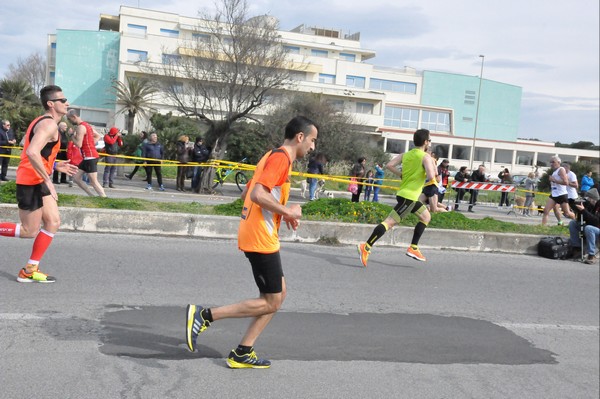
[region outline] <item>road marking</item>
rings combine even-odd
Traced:
[[[43,315],[43,316],[37,314],[19,313],[0,313],[0,320],[34,320],[57,319],[63,319],[70,318],[71,316],[60,314]]]

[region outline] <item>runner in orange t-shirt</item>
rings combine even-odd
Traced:
[[[269,360],[258,358],[253,347],[256,340],[281,306],[286,294],[286,287],[279,252],[278,230],[282,220],[290,228],[296,231],[302,214],[300,205],[294,204],[286,207],[290,189],[289,177],[293,161],[304,156],[314,150],[318,133],[318,126],[310,120],[298,115],[288,123],[285,129],[284,144],[277,149],[270,151],[259,161],[253,177],[242,194],[244,202],[238,236],[238,245],[250,261],[255,281],[259,289],[260,295],[257,299],[249,299],[238,303],[220,307],[207,308],[188,304],[186,330],[187,344],[190,351],[195,352],[197,336],[205,330],[215,320],[230,318],[250,317],[254,318],[237,348],[232,350],[228,356],[227,363],[230,368],[269,368],[271,363]]]
[[[50,85],[44,87],[40,92],[41,102],[46,112],[43,116],[37,118],[29,125],[26,135],[20,163],[17,170],[17,190],[16,194],[18,203],[20,223],[7,223],[0,222],[0,236],[27,238],[35,238],[30,258],[25,267],[20,270],[16,281],[23,282],[33,282],[50,283],[56,279],[39,271],[39,263],[53,239],[54,235],[58,230],[60,224],[60,220],[57,202],[58,198],[51,176],[53,169],[72,176],[77,172],[77,167],[66,162],[55,162],[56,156],[60,147],[60,136],[58,130],[58,124],[67,111],[69,105],[59,86]],[[43,228],[40,228],[43,221]]]

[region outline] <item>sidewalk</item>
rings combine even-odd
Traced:
[[[221,238],[236,239],[239,218],[209,215],[176,214],[170,213],[78,208],[61,207],[61,227],[62,231],[193,237]],[[429,228],[420,246],[425,249],[430,248],[442,248],[463,251],[499,252],[521,254],[537,254],[537,246],[540,236],[451,230],[451,231]],[[113,189],[104,189],[109,197],[124,198],[140,198],[156,201],[179,202],[193,201],[211,205],[230,202],[239,196],[240,192],[235,184],[226,184],[218,195],[201,195],[188,192],[182,193],[175,190],[175,180],[165,179],[166,192],[145,190],[146,184],[138,175],[132,180],[118,178]],[[348,223],[302,221],[300,227],[296,233],[289,231],[284,227],[280,231],[282,241],[316,242],[320,240],[327,242],[338,242],[342,244],[357,244],[370,235],[374,226]],[[466,217],[475,218],[492,217],[499,220],[521,223],[540,223],[539,217],[517,217],[491,204],[479,204],[475,209],[475,213],[464,213]],[[397,227],[383,237],[377,244],[404,247],[410,245],[413,229],[409,227]],[[18,221],[18,214],[16,205],[0,204],[0,220]],[[56,185],[58,193],[84,195],[83,191],[76,186],[70,187],[66,184]],[[292,189],[290,202],[303,203],[307,201],[300,196],[300,189]],[[395,197],[387,195],[382,197],[382,202],[395,205]],[[334,192],[337,198],[350,197],[346,192]]]

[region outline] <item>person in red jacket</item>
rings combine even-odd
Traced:
[[[116,169],[117,157],[111,155],[117,155],[119,147],[123,146],[123,142],[121,134],[118,128],[112,127],[104,137],[105,151],[109,155],[105,159],[106,166],[105,166],[103,174],[103,183],[102,187],[107,187],[114,188],[114,178],[116,174]]]

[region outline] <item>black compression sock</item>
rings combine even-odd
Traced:
[[[413,238],[411,244],[417,246],[420,239],[427,225],[420,221],[419,221],[415,227],[414,230]]]
[[[251,353],[253,351],[253,347],[249,346],[244,346],[240,344],[237,348],[235,352],[239,355]]]
[[[386,223],[383,222],[378,225],[377,225],[372,234],[366,242],[369,248],[373,246],[375,242],[385,234],[389,228]]]
[[[211,323],[213,322],[212,313],[210,309],[211,308],[204,308],[201,312],[202,317],[206,320]]]

